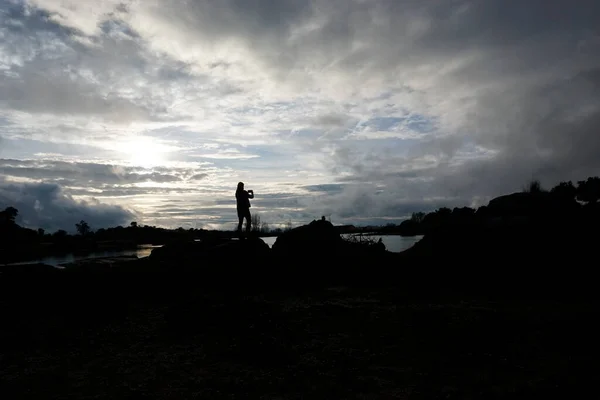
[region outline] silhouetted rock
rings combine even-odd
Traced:
[[[548,192],[520,192],[502,196],[490,200],[485,213],[490,216],[515,217],[537,217],[552,218],[558,215],[570,214],[576,211],[580,207],[574,198],[570,198]]]
[[[176,242],[170,243],[153,250],[149,258],[153,262],[167,263],[175,267],[180,266],[205,266],[206,262],[218,262],[220,266],[233,262],[238,262],[242,261],[252,264],[263,262],[268,259],[270,252],[269,246],[260,238],[251,237],[243,240],[219,239],[198,241]]]
[[[478,267],[483,271],[503,271],[502,277],[515,280],[514,275],[508,271],[514,269],[521,269],[523,274],[532,274],[536,267],[560,265],[564,268],[580,267],[586,264],[585,260],[594,255],[594,244],[600,237],[596,227],[599,220],[598,215],[592,211],[590,205],[581,206],[574,199],[548,192],[523,192],[499,197],[490,201],[487,207],[483,207],[472,217],[467,215],[457,219],[451,218],[434,230],[427,233],[423,239],[414,246],[401,254],[402,261],[409,264],[414,263],[439,266],[441,271],[444,266]],[[551,275],[548,268],[541,277],[547,277]],[[460,269],[452,268],[453,273],[459,274]]]
[[[366,241],[365,242],[344,240],[340,235],[337,228],[328,221],[322,219],[313,221],[307,225],[301,226],[284,233],[278,237],[273,246],[273,252],[279,261],[287,264],[304,263],[310,260],[316,264],[303,264],[304,268],[317,267],[324,271],[341,265],[358,264],[362,265],[367,260],[376,263],[385,261],[390,253],[385,250],[385,245],[381,243]],[[325,260],[329,264],[325,266],[320,262]]]
[[[338,266],[346,268],[350,265],[364,266],[364,261],[369,261],[375,264],[385,261],[391,253],[387,252],[383,243],[366,239],[362,241],[348,241],[343,239],[333,225],[324,219],[294,229],[280,235],[271,249],[260,238],[252,237],[240,240],[222,239],[200,241],[174,242],[153,250],[149,258],[150,262],[164,270],[185,270],[202,275],[202,279],[219,279],[226,278],[228,282],[239,281],[246,279],[254,279],[254,284],[262,279],[286,281],[292,280],[299,282],[304,279],[318,281],[310,269],[319,268],[319,279],[329,272],[334,277]],[[300,269],[289,269],[296,265]],[[323,264],[322,260],[328,260],[327,264]]]
[[[406,236],[411,236],[418,235],[423,233],[422,230],[421,224],[413,220],[409,219],[408,219],[406,220],[405,220],[399,225],[398,230],[401,235]]]
[[[323,220],[315,220],[307,225],[298,227],[284,233],[278,237],[273,245],[273,251],[279,254],[290,252],[305,251],[311,252],[332,250],[342,244],[343,240],[337,230],[330,221]]]
[[[529,193],[521,192],[500,196],[491,200],[488,205],[487,210],[490,215],[509,215],[513,216],[522,215],[531,215],[535,209],[535,205],[537,202],[537,196],[533,196]]]

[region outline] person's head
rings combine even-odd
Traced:
[[[243,190],[244,188],[244,184],[243,182],[239,182],[237,186],[237,191]]]

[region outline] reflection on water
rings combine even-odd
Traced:
[[[274,244],[277,238],[278,237],[272,236],[274,237],[263,237],[259,238],[262,239],[270,248]]]
[[[368,236],[364,235],[363,237],[371,239],[377,241],[381,238],[388,251],[393,252],[401,252],[411,247],[415,244],[422,239],[423,235],[411,236],[389,235],[370,235]]]
[[[139,258],[148,257],[153,249],[162,246],[144,245],[140,245],[136,249],[120,250],[105,250],[82,254],[76,254],[70,253],[59,255],[43,257],[39,259],[16,263],[8,265],[13,265],[37,263],[41,263],[53,266],[58,266],[61,264],[70,263],[86,259],[115,257],[128,256],[134,256]]]
[[[422,235],[407,237],[408,236],[392,235],[362,235],[366,239],[371,239],[377,241],[381,238],[388,251],[393,252],[401,252],[411,247],[416,243],[423,237]],[[263,237],[261,238],[270,248],[274,244],[277,238],[275,237]],[[356,236],[360,235],[354,234],[344,234],[343,237]]]

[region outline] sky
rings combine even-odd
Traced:
[[[439,207],[480,206],[496,196],[518,191],[534,178],[549,188],[562,180],[581,180],[600,173],[600,2],[593,0],[443,0],[101,0],[0,0],[0,207],[18,207],[20,224],[34,228],[74,230],[74,223],[84,218],[93,229],[137,223],[173,228],[235,229],[237,222],[234,192],[239,180],[256,193],[251,210],[272,226],[302,224],[325,215],[335,224],[396,224],[417,211],[431,211]]]

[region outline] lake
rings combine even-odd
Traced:
[[[52,256],[48,256],[38,259],[15,263],[7,264],[10,265],[29,264],[36,263],[41,263],[53,266],[58,266],[61,264],[70,263],[81,260],[95,258],[104,258],[126,256],[134,256],[141,258],[149,256],[153,249],[162,246],[144,245],[139,245],[136,249],[118,250],[105,250],[82,254],[77,254],[69,253]]]
[[[136,249],[122,250],[108,250],[100,251],[84,254],[75,254],[71,253],[53,256],[49,256],[34,260],[10,264],[14,265],[36,263],[41,263],[54,266],[58,266],[61,264],[70,263],[84,259],[116,257],[123,256],[135,256],[139,258],[148,257],[153,249],[162,246],[144,245],[139,245]],[[405,237],[397,235],[363,235],[364,238],[372,239],[377,241],[381,238],[388,251],[395,252],[401,252],[411,247],[423,237],[421,236]],[[275,242],[277,237],[263,237],[262,239],[270,248]],[[344,237],[353,236],[350,234],[345,234]]]

